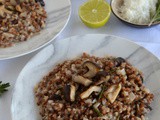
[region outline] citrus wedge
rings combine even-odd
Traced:
[[[89,27],[93,28],[97,28],[105,25],[108,20],[109,20],[111,11],[110,6],[105,0],[89,0],[89,1],[85,3],[81,6],[80,5],[79,11],[79,15],[84,24],[88,26]]]

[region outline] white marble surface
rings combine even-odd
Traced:
[[[100,57],[105,57],[106,55],[110,55],[118,57],[122,57],[126,59],[144,73],[144,83],[150,90],[155,96],[154,101],[151,105],[153,109],[148,116],[149,120],[156,120],[159,118],[160,106],[158,105],[160,101],[160,61],[148,51],[134,43],[124,39],[118,37],[110,36],[102,34],[89,34],[85,35],[80,35],[58,41],[55,41],[54,45],[50,45],[37,54],[34,58],[29,61],[20,74],[16,82],[15,87],[13,94],[11,110],[12,112],[12,120],[41,120],[38,108],[36,104],[33,90],[36,85],[42,78],[52,70],[55,65],[66,60],[73,59],[85,52],[91,55],[94,55]]]
[[[64,30],[59,36],[56,40],[58,40],[74,35],[80,35],[90,33],[95,33],[110,34],[115,35],[129,39],[142,45],[158,57],[160,57],[160,33],[160,25],[151,28],[143,29],[135,28],[125,25],[112,15],[111,14],[111,18],[107,24],[107,25],[101,28],[97,29],[91,29],[86,27],[80,20],[78,16],[78,8],[85,0],[73,0],[71,1],[72,5],[72,11],[70,20],[68,24]],[[5,82],[10,82],[11,84],[9,91],[0,98],[0,120],[11,120],[11,114],[10,109],[12,92],[14,85],[19,73],[24,66],[37,52],[36,52],[17,58],[9,60],[4,60],[0,61],[0,80],[1,80]]]

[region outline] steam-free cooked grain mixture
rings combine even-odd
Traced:
[[[42,120],[145,120],[145,114],[153,109],[149,106],[153,100],[153,95],[143,84],[143,77],[141,72],[135,68],[124,59],[120,57],[117,58],[113,57],[106,57],[102,58],[93,56],[89,56],[88,54],[84,53],[81,57],[71,60],[64,61],[63,63],[56,65],[52,71],[46,76],[43,79],[35,88],[35,96],[37,104],[40,109],[40,115],[42,116]]]
[[[25,41],[29,38],[35,34],[36,34],[42,30],[45,26],[46,18],[47,18],[47,14],[43,6],[44,6],[44,4],[43,0],[0,0],[0,47],[4,48],[7,47],[13,46],[15,43]]]

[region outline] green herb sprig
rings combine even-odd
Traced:
[[[98,99],[101,99],[103,95],[104,91],[106,88],[105,84],[102,88],[102,89],[99,95]]]
[[[148,26],[149,26],[153,25],[151,24],[158,21],[160,21],[160,0],[158,0],[156,7],[156,12],[153,16]]]
[[[102,116],[102,113],[100,112],[98,108],[93,107],[93,111],[98,115],[98,117]]]
[[[11,85],[9,83],[5,83],[3,84],[1,80],[0,82],[0,97],[4,92],[8,91],[8,87]]]

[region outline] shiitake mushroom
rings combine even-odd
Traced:
[[[121,57],[117,57],[114,61],[115,61],[115,66],[117,67],[121,65],[123,63],[127,61],[125,59]]]
[[[42,0],[35,0],[35,1],[40,3],[42,5],[40,6],[45,6],[45,2]]]

